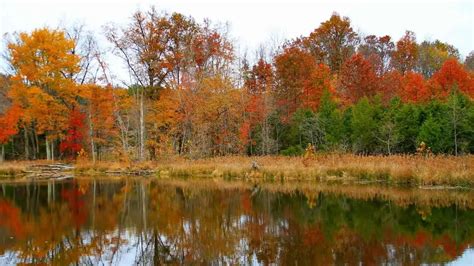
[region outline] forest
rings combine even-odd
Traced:
[[[39,28],[29,32],[11,33],[5,36],[7,71],[0,76],[0,130],[1,160],[70,159],[81,158],[93,161],[122,160],[143,161],[178,155],[188,158],[200,158],[231,155],[301,155],[309,148],[322,153],[352,153],[358,155],[429,154],[464,155],[474,153],[474,51],[463,57],[455,47],[441,40],[417,40],[415,33],[408,30],[398,41],[389,36],[376,36],[355,31],[350,19],[335,13],[306,35],[274,44],[263,45],[252,55],[240,52],[226,26],[206,20],[199,22],[192,17],[177,13],[168,13],[152,8],[132,13],[126,25],[105,24],[101,33],[91,32],[85,24],[62,28]],[[120,79],[111,69],[111,65],[120,63],[128,76],[126,81]]]

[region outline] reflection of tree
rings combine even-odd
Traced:
[[[256,261],[263,264],[311,264],[316,261],[324,265],[360,262],[364,264],[412,264],[448,262],[460,255],[474,240],[474,213],[471,208],[473,194],[421,194],[414,196],[403,190],[378,190],[368,187],[359,190],[348,187],[311,188],[303,186],[298,189],[264,187],[252,190],[250,185],[206,183],[191,185],[162,181],[125,179],[115,182],[91,180],[10,186],[3,186],[0,206],[0,254],[10,263],[78,264],[82,265],[115,264],[125,261],[141,265],[160,264],[250,264]],[[443,202],[442,195],[447,195]]]

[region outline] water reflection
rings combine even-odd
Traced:
[[[287,264],[312,265],[351,264],[378,265],[382,264],[415,265],[423,263],[442,263],[456,261],[464,254],[463,261],[473,259],[471,246],[474,242],[474,196],[472,192],[419,191],[373,187],[327,186],[312,184],[262,184],[258,186],[244,183],[204,181],[176,181],[123,179],[114,181],[85,180],[57,183],[3,184],[0,193],[0,265],[22,263],[67,265],[72,264],[88,265],[107,264],[211,264]]]

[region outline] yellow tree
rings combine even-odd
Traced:
[[[73,75],[79,71],[79,57],[72,52],[75,45],[73,40],[66,38],[64,32],[41,27],[30,33],[19,33],[14,40],[8,43],[9,61],[14,70],[10,94],[14,104],[21,106],[25,111],[22,125],[25,138],[25,156],[29,158],[29,132],[35,136],[34,140],[36,148],[38,154],[38,135],[44,135],[46,142],[46,153],[48,159],[54,159],[54,144],[58,138],[62,138],[62,133],[67,127],[69,110],[75,105],[77,93],[75,84],[72,79]]]
[[[194,99],[195,105],[193,112],[194,131],[191,146],[191,153],[198,155],[224,155],[239,152],[242,148],[240,144],[240,129],[242,122],[241,108],[243,105],[242,100],[242,90],[235,88],[230,80],[217,74],[215,77],[205,78],[200,85],[199,89]]]
[[[152,158],[154,158],[158,155],[168,154],[173,151],[173,139],[179,129],[179,124],[182,120],[183,114],[179,112],[179,98],[177,90],[167,89],[160,90],[159,99],[154,101],[150,110],[147,116],[147,123],[151,125],[151,130],[149,132],[149,137],[147,141],[147,147],[150,149]]]

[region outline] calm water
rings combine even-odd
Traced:
[[[120,179],[115,181],[78,180],[58,183],[26,184],[3,184],[0,189],[0,265],[23,263],[66,265],[93,265],[214,264],[272,264],[297,265],[378,265],[382,264],[397,265],[439,264],[474,265],[474,192],[452,192],[396,190],[379,187],[355,187],[333,186],[320,187],[316,184],[263,184],[256,186],[246,183],[215,181],[157,181],[129,179]]]

